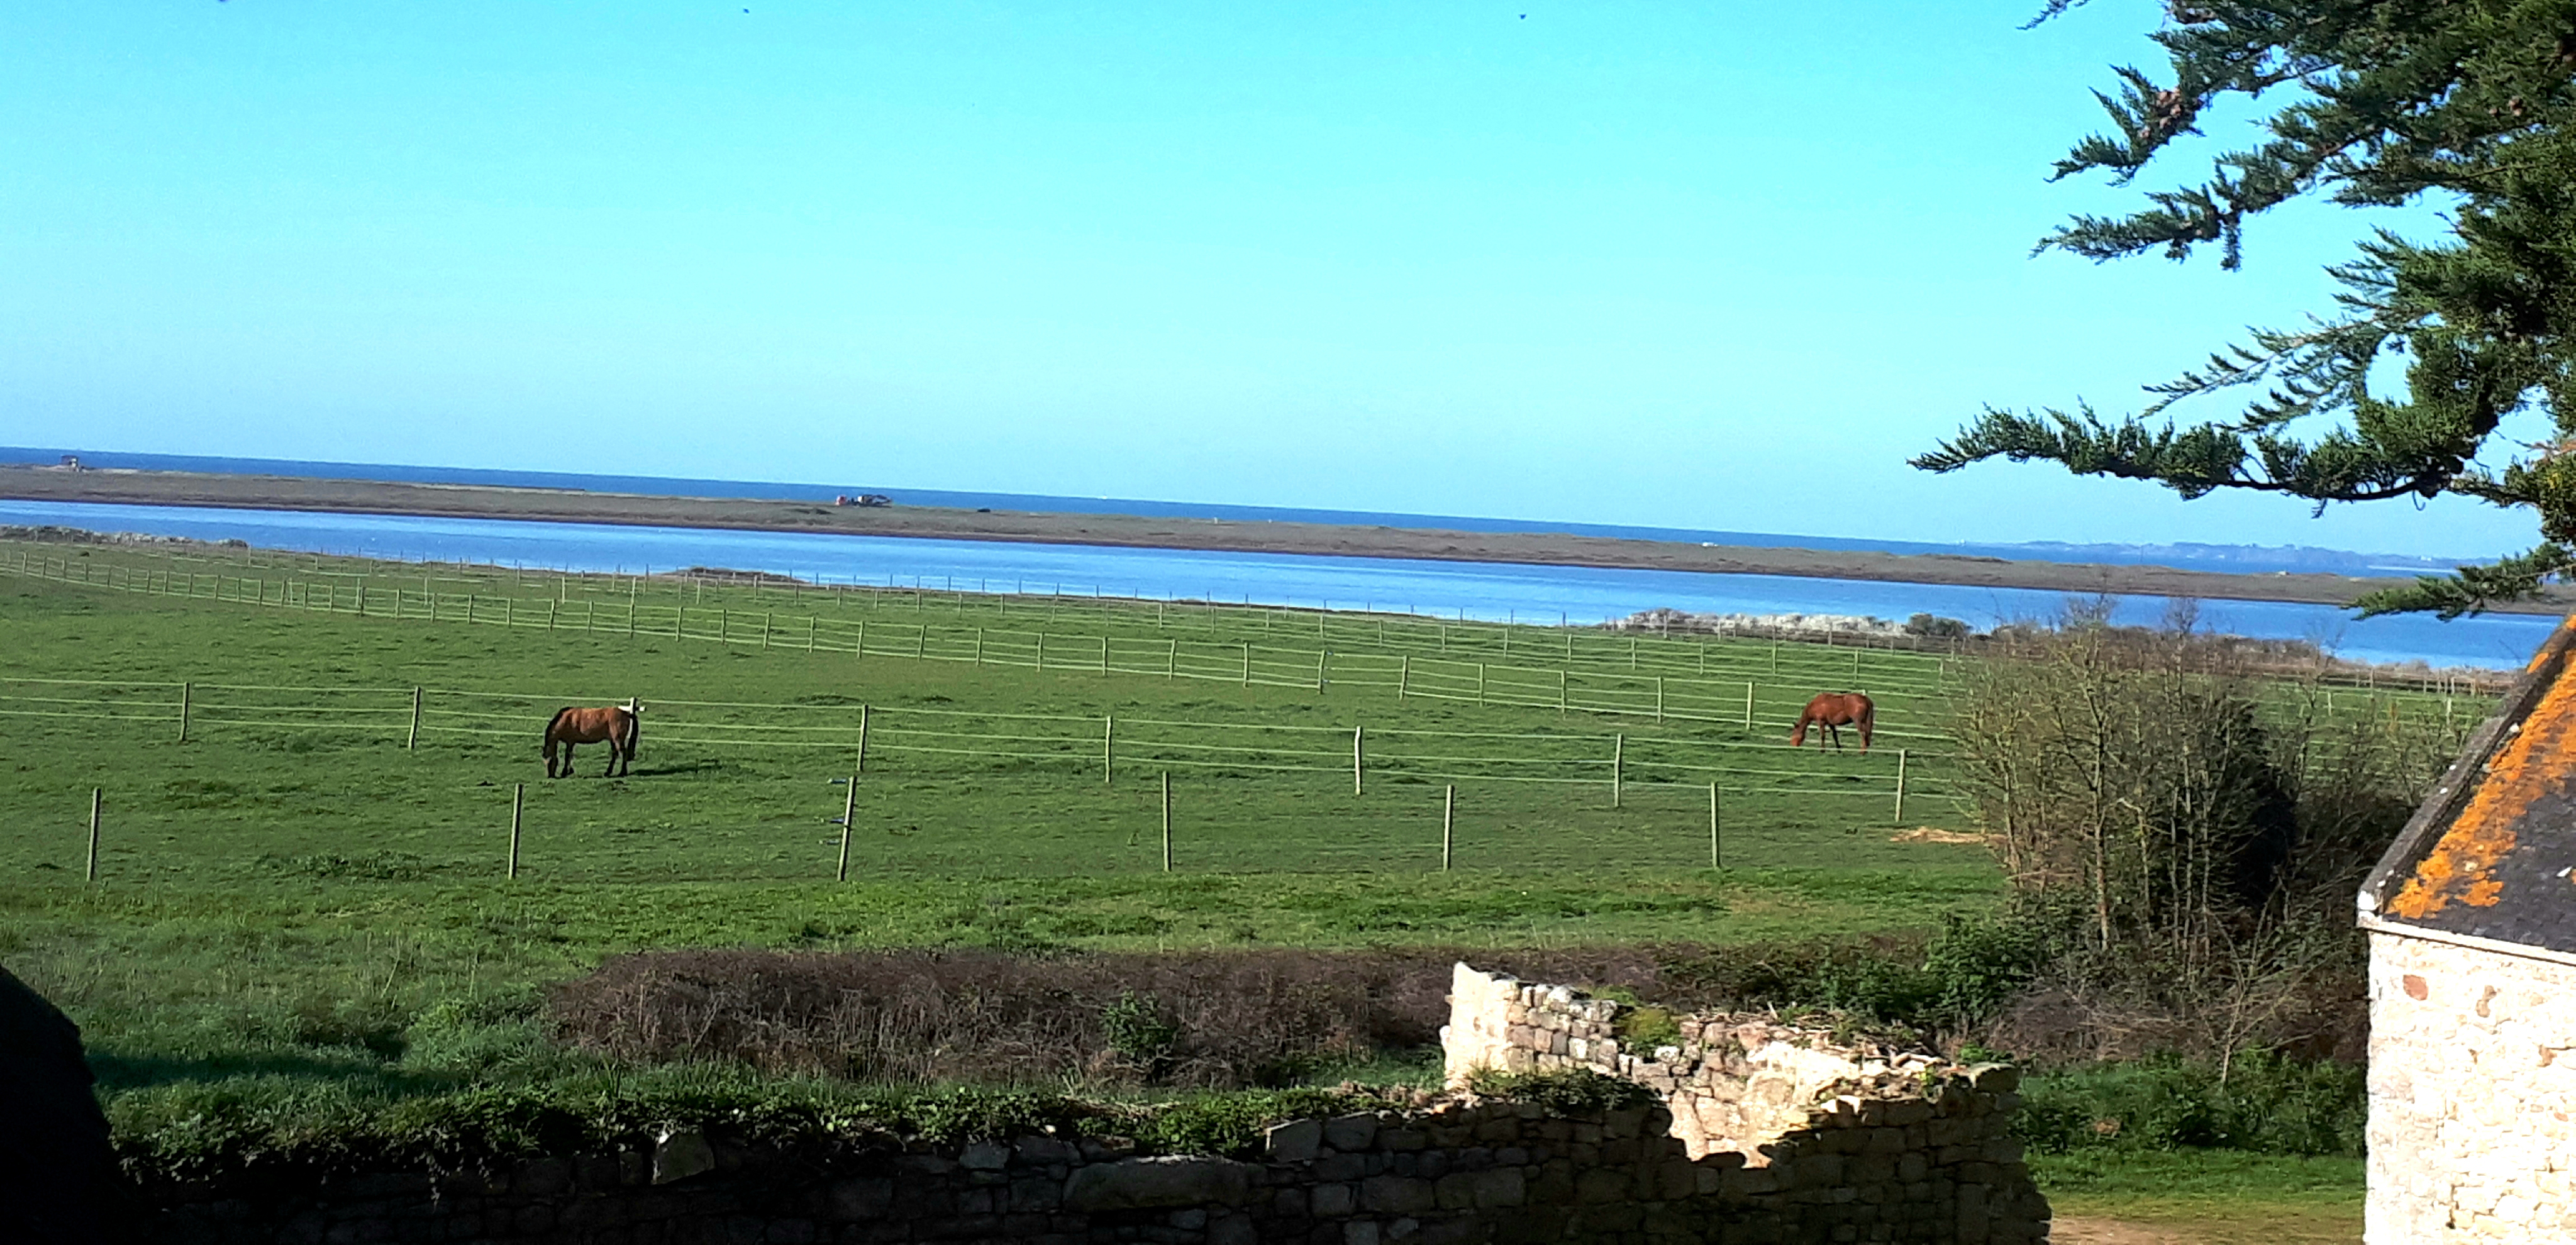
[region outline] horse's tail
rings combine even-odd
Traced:
[[[550,762],[556,758],[558,749],[558,730],[566,716],[574,712],[573,708],[568,706],[559,710],[550,720],[545,730],[542,747],[542,757]]]
[[[624,740],[622,746],[629,761],[633,760],[640,737],[640,703],[630,702],[624,713]]]
[[[1865,755],[1869,749],[1874,728],[1874,718],[1875,710],[1874,701],[1864,694],[1857,696],[1860,702],[1860,711],[1857,717],[1862,743],[1862,751]]]

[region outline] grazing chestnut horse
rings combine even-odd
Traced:
[[[1874,705],[1869,697],[1860,693],[1823,693],[1813,698],[1802,711],[1790,738],[1793,747],[1802,746],[1811,723],[1822,726],[1838,751],[1842,748],[1838,728],[1847,725],[1857,725],[1861,741],[1861,752],[1865,755],[1869,749],[1874,726]]]
[[[610,763],[603,776],[622,776],[634,757],[640,733],[640,701],[630,700],[626,705],[591,708],[566,707],[558,711],[545,730],[542,750],[549,778],[568,776],[573,772],[573,752],[576,744],[606,742],[610,748]],[[558,746],[562,755],[560,771],[557,766]]]

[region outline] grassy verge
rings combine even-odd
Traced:
[[[2272,1155],[2219,1150],[2161,1151],[2122,1149],[2033,1156],[2033,1174],[2060,1219],[2107,1219],[2161,1230],[2170,1240],[2196,1245],[2343,1245],[2360,1239],[2363,1191],[2363,1159]]]

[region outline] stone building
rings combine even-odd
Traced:
[[[2576,676],[2576,618],[2555,633],[2374,870],[2359,897],[2360,921],[2370,941],[2369,1152],[2365,1242],[2371,1245],[2479,1240],[2562,1241],[2576,1239],[2576,1038]]]

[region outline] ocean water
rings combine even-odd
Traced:
[[[2031,560],[2158,565],[2225,572],[2315,571],[2351,575],[2399,575],[2446,571],[2458,561],[2291,546],[2066,544],[2061,542],[1947,543],[1549,521],[1127,499],[912,489],[882,482],[792,483],[129,453],[0,446],[0,464],[52,464],[73,453],[91,467],[275,475],[295,477],[557,488],[659,495],[819,501],[841,494],[884,493],[901,505],[1259,521],[1277,521],[1489,532],[1549,532],[1746,546],[1950,554]]]
[[[0,524],[51,524],[219,540],[237,537],[259,547],[379,557],[634,573],[699,565],[787,574],[819,582],[906,585],[1002,592],[1079,594],[1400,611],[1479,620],[1590,624],[1660,606],[1695,612],[1864,614],[1899,619],[1924,611],[1978,625],[2056,617],[2067,603],[2064,593],[1820,578],[925,539],[227,509],[0,501]],[[2268,638],[2306,639],[2356,660],[2503,667],[2523,664],[2556,624],[2552,618],[2504,614],[2445,623],[2414,616],[2354,621],[2346,611],[2315,604],[2203,601],[2199,621],[2207,629]],[[2119,597],[2113,614],[2117,621],[2153,625],[2166,609],[2162,597]]]

